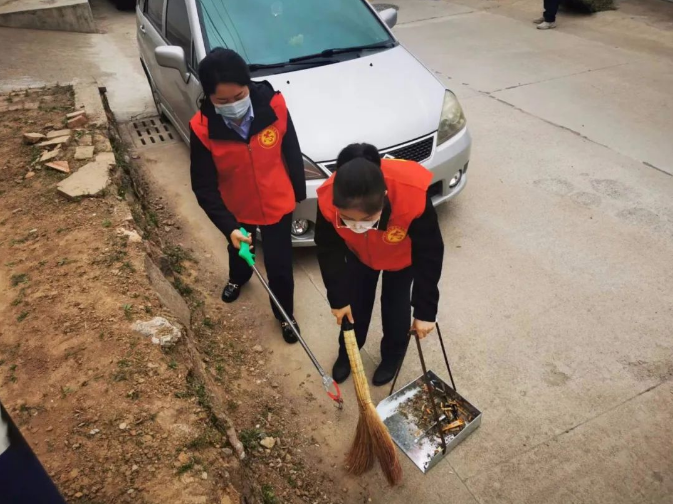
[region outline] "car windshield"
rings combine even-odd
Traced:
[[[198,0],[207,51],[219,46],[235,50],[251,64],[264,65],[287,62],[292,59],[317,54],[330,49],[341,49],[382,44],[393,41],[384,26],[361,0]]]

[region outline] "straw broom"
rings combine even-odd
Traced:
[[[352,324],[347,320],[342,325],[345,343],[353,375],[353,379],[360,413],[355,436],[353,443],[346,458],[346,464],[348,472],[355,475],[360,475],[372,468],[376,457],[386,478],[391,486],[400,482],[402,477],[402,471],[394,444],[386,427],[380,418],[371,400],[368,384]]]

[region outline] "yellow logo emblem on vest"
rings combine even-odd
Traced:
[[[264,148],[269,149],[274,147],[278,143],[280,135],[278,129],[272,126],[266,129],[259,134],[258,137],[259,144]]]
[[[390,244],[396,244],[404,240],[407,234],[406,230],[398,226],[391,226],[383,235],[383,239],[385,243]]]

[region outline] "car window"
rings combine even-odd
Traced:
[[[157,29],[161,32],[163,20],[163,8],[164,0],[146,0],[145,6],[144,10],[147,17]]]
[[[170,44],[182,47],[185,53],[186,61],[191,63],[191,33],[185,0],[168,0],[166,15],[166,38]]]
[[[292,58],[315,54],[327,49],[351,47],[381,43],[391,40],[390,35],[379,20],[365,4],[364,0],[198,0],[199,13],[208,51],[219,46],[233,49],[243,56],[249,63],[266,64],[285,62]]]

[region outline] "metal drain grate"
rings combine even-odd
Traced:
[[[172,125],[158,117],[150,117],[134,121],[127,124],[127,130],[132,141],[137,148],[157,146],[178,142],[179,138]]]

